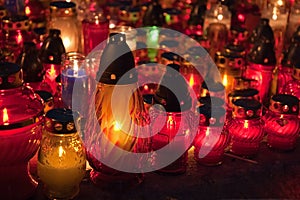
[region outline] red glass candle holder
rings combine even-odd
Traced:
[[[293,79],[287,82],[283,89],[283,93],[288,94],[295,96],[299,99],[300,99],[300,67],[299,65],[295,65],[293,69],[293,73],[292,77]]]
[[[265,126],[264,129],[267,135],[267,140],[268,146],[275,149],[284,150],[291,150],[295,148],[297,139],[299,135],[300,129],[300,122],[298,118],[299,106],[299,101],[297,97],[291,95],[280,94],[274,95],[271,99],[269,109],[263,118],[265,122]]]
[[[227,129],[224,128],[225,110],[222,106],[222,104],[218,105],[217,101],[225,103],[221,99],[215,98],[210,99],[209,97],[204,99],[209,99],[214,102],[214,113],[212,116],[212,111],[211,102],[204,102],[200,100],[203,103],[199,108],[200,117],[198,131],[193,144],[195,148],[194,153],[194,157],[197,162],[204,165],[211,166],[218,165],[222,163],[223,159],[224,151],[228,144],[228,134]]]
[[[251,156],[257,154],[259,150],[260,144],[263,138],[263,122],[260,118],[261,114],[261,105],[258,101],[251,99],[239,99],[234,102],[233,113],[233,119],[227,124],[227,128],[230,136],[230,151],[237,155],[246,156]]]
[[[43,105],[41,100],[38,96],[34,94],[32,90],[22,85],[22,74],[21,69],[18,65],[11,63],[0,63],[0,75],[1,81],[0,88],[0,99],[1,103],[0,116],[0,145],[1,149],[0,158],[0,189],[1,197],[5,199],[27,199],[32,196],[37,186],[37,182],[35,182],[29,174],[28,167],[28,162],[35,154],[39,147],[41,136],[41,131],[43,119]]]

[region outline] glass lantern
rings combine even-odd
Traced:
[[[230,138],[230,151],[235,154],[242,156],[253,156],[257,154],[259,150],[260,144],[263,138],[264,134],[263,128],[264,126],[263,122],[261,119],[261,104],[257,100],[249,99],[239,99],[233,102],[233,118],[226,126],[228,130]]]
[[[76,5],[74,2],[60,1],[54,1],[50,3],[50,28],[53,29],[59,29],[61,32],[61,36],[66,52],[75,51],[79,51],[80,49],[80,32],[77,20]]]
[[[34,193],[37,186],[37,182],[33,180],[29,173],[28,162],[36,153],[39,147],[42,135],[43,111],[43,104],[41,98],[37,95],[29,88],[23,85],[23,83],[21,67],[13,63],[2,62],[0,65],[0,99],[1,103],[0,116],[0,146],[1,150],[0,161],[0,188],[1,198],[6,199],[29,199]]]
[[[278,94],[271,97],[269,109],[263,117],[265,124],[264,129],[267,135],[267,140],[268,146],[274,149],[277,149],[285,151],[291,150],[295,148],[297,143],[297,139],[299,135],[300,127],[300,122],[298,118],[299,108],[299,101],[297,97],[290,95],[282,94]]]
[[[79,192],[79,184],[85,175],[86,165],[86,156],[85,149],[78,132],[76,129],[76,123],[78,123],[78,115],[70,110],[66,109],[52,109],[46,113],[46,118],[41,145],[38,155],[38,164],[37,168],[39,177],[43,185],[43,190],[46,196],[50,199],[73,199]]]

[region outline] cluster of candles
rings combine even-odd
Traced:
[[[127,158],[122,158],[118,148],[133,153],[155,152],[165,147],[171,158],[154,153],[136,163],[129,159],[137,166],[148,164],[159,173],[182,174],[186,172],[188,151],[193,146],[194,156],[198,163],[209,166],[221,164],[225,154],[241,158],[253,158],[259,151],[259,147],[265,137],[269,147],[283,151],[293,150],[296,146],[300,129],[299,110],[300,88],[300,61],[297,56],[300,49],[300,19],[300,2],[275,0],[265,5],[261,2],[251,3],[244,1],[240,4],[230,6],[226,1],[144,1],[97,2],[77,1],[57,1],[47,2],[37,1],[7,1],[0,9],[1,26],[0,41],[0,122],[0,144],[2,151],[0,155],[0,192],[10,199],[22,199],[31,197],[38,183],[29,175],[27,166],[30,159],[32,172],[43,185],[46,196],[51,199],[72,199],[79,193],[79,185],[85,174],[87,159],[92,169],[89,176],[96,185],[122,186],[141,183],[144,178],[142,168],[135,173],[115,169],[108,159],[125,166]],[[218,71],[212,70],[216,64]],[[217,82],[219,73],[222,77]],[[148,28],[138,29],[144,25]]]

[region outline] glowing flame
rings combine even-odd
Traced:
[[[74,67],[73,65],[74,73],[73,75],[75,76],[78,76],[78,67],[79,69],[78,64],[78,60],[74,60]]]
[[[246,121],[245,119],[244,128],[248,128],[247,129],[249,128],[249,124],[247,119]]]
[[[279,6],[283,6],[283,4],[284,4],[282,0],[278,0],[277,3]]]
[[[16,37],[17,44],[21,44],[23,41],[23,40],[21,32],[18,32],[18,33]]]
[[[148,90],[149,89],[148,85],[145,85],[144,88],[144,90]]]
[[[167,127],[170,131],[170,129],[174,129],[175,127],[175,121],[174,121],[172,116],[168,116],[167,125]]]
[[[26,6],[25,9],[25,13],[26,15],[30,15],[31,13],[30,7],[28,6]]]
[[[3,111],[3,121],[4,125],[10,124],[8,122],[9,120],[8,113],[6,108],[4,108]]]
[[[194,86],[195,82],[193,74],[192,74],[189,80],[189,86],[192,87]]]
[[[223,15],[222,14],[218,14],[217,17],[217,18],[220,22],[223,18]]]
[[[59,146],[59,150],[58,148],[59,152],[59,157],[61,158],[65,153],[65,151],[62,146]]]
[[[71,43],[70,38],[68,37],[64,37],[63,39],[63,43],[66,49],[68,49],[70,47]]]
[[[116,131],[120,131],[121,129],[121,125],[117,120],[114,124],[113,130]]]
[[[228,84],[228,78],[226,73],[223,77],[223,79],[222,83],[224,86],[225,88]]]
[[[51,66],[50,70],[47,70],[47,76],[50,80],[54,80],[55,79],[57,75],[54,65],[51,65]]]

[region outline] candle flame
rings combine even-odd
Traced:
[[[28,6],[26,6],[25,9],[25,13],[26,15],[30,15],[31,13],[30,7]]]
[[[217,17],[217,18],[220,22],[223,18],[223,15],[222,14],[218,14]]]
[[[57,77],[55,68],[53,64],[51,64],[50,70],[47,70],[47,77],[51,80],[53,81],[56,77],[56,75]]]
[[[117,120],[114,124],[113,130],[116,131],[120,131],[121,129],[121,125]]]
[[[228,84],[228,78],[226,73],[223,77],[223,79],[222,83],[224,86],[225,88]]]
[[[65,47],[65,49],[68,49],[70,47],[71,43],[70,38],[68,37],[63,37],[63,43]]]
[[[175,122],[172,116],[168,116],[167,124],[167,128],[170,129],[174,129],[175,125]]]
[[[21,32],[18,32],[17,36],[16,37],[17,44],[21,44],[23,40]]]
[[[192,74],[189,80],[189,86],[192,87],[194,86],[195,82],[193,74]]]
[[[62,146],[59,146],[59,157],[61,158],[65,153],[65,151]]]
[[[8,125],[9,123],[8,124],[9,119],[7,110],[5,107],[3,110],[3,121],[4,125]]]
[[[79,69],[78,64],[78,60],[74,60],[74,67],[73,65],[74,72],[74,76],[78,76],[78,67]]]
[[[248,129],[249,125],[248,120],[245,120],[244,127],[244,128]]]

